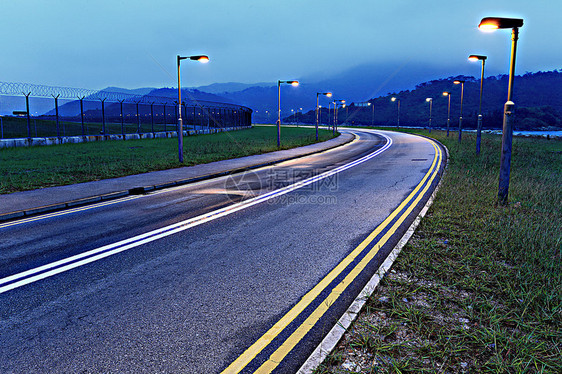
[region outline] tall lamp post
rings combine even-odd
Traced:
[[[375,107],[375,103],[373,98],[373,102],[369,102],[368,105],[372,107],[372,127],[374,127],[374,121]]]
[[[206,64],[209,60],[208,56],[204,55],[199,55],[183,57],[177,54],[177,65],[178,87],[178,144],[179,162],[183,164],[183,127],[181,113],[181,92],[180,69],[180,61],[186,59],[198,61]]]
[[[319,96],[322,95],[328,97],[332,97],[332,93],[331,92],[327,92],[321,93],[323,92],[317,92],[316,96],[317,96],[316,115],[316,141],[318,141],[319,137],[318,131],[319,119]]]
[[[476,155],[480,153],[481,138],[482,120],[482,98],[483,88],[484,72],[485,62],[488,56],[480,55],[470,55],[468,59],[471,61],[481,61],[481,69],[480,90],[480,94],[479,105],[477,125],[476,151]]]
[[[288,80],[284,81],[282,80],[278,80],[278,111],[277,132],[277,145],[279,149],[281,143],[280,140],[280,135],[281,115],[281,110],[280,87],[282,83],[290,84],[295,87],[299,85],[299,81],[295,80]]]
[[[340,104],[342,108],[345,108],[345,100],[335,100],[333,101],[334,105],[334,125],[332,129],[333,131],[333,135],[335,135],[335,133],[338,123],[338,104]]]
[[[449,136],[450,122],[450,111],[451,97],[451,93],[449,92],[443,92],[443,96],[448,96],[448,106],[447,123],[447,137]]]
[[[400,99],[396,97],[392,97],[391,100],[393,102],[397,102],[397,130],[399,130],[400,124]]]
[[[431,133],[432,123],[432,103],[433,99],[431,98],[426,98],[426,102],[429,102],[429,133]]]
[[[498,202],[502,205],[506,205],[508,196],[512,144],[513,128],[513,124],[511,118],[515,104],[512,100],[513,84],[515,73],[515,64],[517,44],[519,28],[523,26],[523,19],[505,18],[491,17],[487,17],[482,19],[479,25],[479,29],[492,31],[498,29],[512,28],[512,38],[509,79],[508,88],[508,94],[507,101],[504,106],[504,110],[502,136],[502,150],[500,162],[499,184],[498,195]]]
[[[459,126],[458,142],[461,143],[462,139],[462,130],[463,110],[463,104],[464,90],[464,86],[465,80],[456,80],[452,83],[457,84],[461,84],[461,105],[460,109]]]

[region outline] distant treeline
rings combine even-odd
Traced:
[[[397,122],[397,102],[392,102],[390,97],[400,98],[400,125],[405,126],[427,126],[429,118],[429,104],[425,98],[433,98],[432,117],[432,127],[446,127],[448,99],[442,92],[451,92],[451,103],[450,112],[451,126],[458,126],[461,103],[461,85],[452,84],[454,80],[464,80],[463,121],[463,128],[476,128],[480,88],[480,79],[467,76],[457,76],[426,82],[418,85],[414,89],[375,98],[368,101],[374,108],[374,125],[395,126]],[[517,130],[530,130],[556,128],[562,128],[562,69],[546,72],[529,73],[515,78],[513,100],[516,104],[515,117],[515,125]],[[483,127],[487,129],[498,129],[502,127],[503,107],[507,98],[508,75],[485,77],[482,103]],[[371,125],[373,121],[372,106],[358,105],[351,103],[350,107],[338,110],[338,122],[359,125]],[[315,123],[314,111],[299,114],[299,122]],[[322,122],[327,123],[328,109],[322,108]],[[285,121],[296,121],[296,116],[289,116]]]

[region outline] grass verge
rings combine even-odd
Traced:
[[[454,133],[448,138],[441,132],[435,131],[430,135],[449,147],[450,158],[447,172],[433,205],[389,272],[369,299],[360,315],[336,348],[314,373],[562,373],[562,263],[561,258],[562,236],[562,141],[514,137],[510,190],[510,204],[506,207],[496,206],[501,136],[483,135],[482,154],[475,156],[475,136],[465,134],[460,146]]]
[[[207,135],[184,137],[184,165],[178,162],[178,138],[98,142],[37,147],[0,149],[0,194],[33,189],[84,182],[192,165],[269,152],[277,150],[276,127],[259,127],[250,129]],[[282,150],[315,143],[315,130],[311,128],[296,128],[288,127],[282,129]],[[333,138],[330,131],[320,130],[319,137],[321,142]]]

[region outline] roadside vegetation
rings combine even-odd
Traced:
[[[184,137],[184,164],[178,163],[178,138],[111,141],[18,148],[0,149],[0,194],[3,194],[46,187],[77,183],[192,165],[269,152],[277,150],[277,131],[275,127],[258,126],[250,129],[206,135]],[[282,150],[315,143],[315,128],[302,128],[283,127],[282,132]],[[332,138],[332,131],[320,130],[319,137],[321,142]]]
[[[450,152],[449,165],[436,199],[410,241],[404,248],[390,271],[368,300],[360,315],[339,344],[314,373],[562,373],[562,365],[562,141],[531,138],[514,138],[509,203],[506,207],[496,205],[501,137],[483,134],[481,155],[475,155],[475,135],[465,133],[460,147],[454,131],[448,139],[443,132],[433,131],[430,136],[446,145]],[[428,131],[411,131],[426,135]]]

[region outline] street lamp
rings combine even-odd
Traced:
[[[518,28],[523,26],[523,19],[505,18],[491,17],[487,17],[482,19],[479,25],[480,30],[487,30],[491,31],[497,29],[512,28],[512,38],[509,79],[508,88],[508,94],[507,101],[504,106],[504,110],[502,134],[502,150],[500,162],[499,184],[498,195],[499,204],[506,205],[508,196],[510,168],[512,144],[513,126],[511,118],[513,111],[515,105],[512,100],[513,82],[515,74],[515,63],[518,35]]]
[[[319,96],[322,95],[328,97],[332,97],[332,93],[330,92],[317,92],[316,96],[317,96],[316,115],[316,141],[318,141],[319,137],[318,133],[319,115]]]
[[[374,127],[374,122],[375,106],[374,100],[373,98],[373,102],[368,102],[368,105],[372,107],[372,127]]]
[[[481,136],[482,120],[482,110],[481,112],[482,104],[483,83],[484,77],[484,70],[485,62],[488,56],[480,55],[470,55],[468,59],[471,61],[481,61],[481,69],[480,92],[479,107],[478,114],[477,127],[476,150],[476,154],[480,153]]]
[[[345,100],[335,100],[333,101],[334,105],[334,126],[332,127],[333,131],[333,135],[335,135],[336,128],[338,123],[337,120],[338,122],[337,116],[338,118],[338,109],[337,105],[339,104],[343,107],[341,108],[345,108]]]
[[[396,97],[392,97],[391,100],[393,102],[395,102],[396,101],[398,106],[397,107],[397,111],[398,115],[397,116],[397,130],[399,130],[400,122],[400,99]]]
[[[280,135],[281,115],[281,106],[280,91],[280,87],[282,83],[290,84],[295,87],[299,85],[299,82],[296,80],[285,80],[287,81],[278,80],[278,111],[277,132],[277,143],[278,149],[280,146]]]
[[[464,86],[465,80],[456,80],[452,83],[457,84],[461,84],[461,104],[459,122],[459,127],[458,142],[461,143],[462,137],[462,124],[463,116],[462,118],[463,110],[463,104],[464,90]]]
[[[178,144],[179,162],[183,164],[183,127],[181,113],[181,92],[180,69],[180,61],[186,59],[197,61],[204,63],[207,63],[209,60],[208,56],[204,55],[199,55],[183,57],[177,54],[177,65],[178,87]]]
[[[429,133],[431,133],[432,121],[432,103],[433,99],[431,98],[426,98],[426,102],[429,102]]]
[[[448,107],[447,124],[447,137],[449,136],[450,120],[450,111],[451,97],[451,93],[449,92],[443,92],[443,96],[448,96]]]

